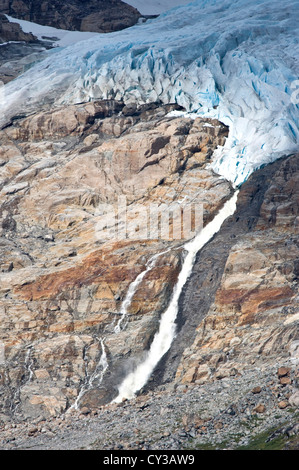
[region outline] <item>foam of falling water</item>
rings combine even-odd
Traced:
[[[136,278],[130,285],[124,300],[121,305],[120,312],[121,317],[118,322],[114,329],[115,334],[121,332],[121,326],[127,314],[128,309],[131,304],[133,297],[146,274],[154,267],[156,262],[158,258],[169,251],[170,251],[170,248],[160,253],[156,254],[150,258],[146,266],[146,269],[139,274]]]
[[[100,342],[101,342],[102,352],[101,358],[97,368],[92,376],[90,384],[91,382],[91,385],[96,378],[100,384],[101,383],[104,375],[109,366],[107,358],[107,356],[103,339],[101,339]],[[98,372],[98,369],[100,369],[100,372]]]
[[[27,352],[25,360],[25,367],[28,371],[29,373],[29,377],[27,381],[28,382],[30,382],[33,376],[33,373],[32,368],[33,362],[30,357],[31,355],[31,347],[30,347]]]
[[[81,399],[84,394],[91,388],[96,380],[99,387],[103,379],[105,373],[109,366],[108,362],[104,343],[104,339],[98,340],[101,344],[102,352],[100,360],[95,369],[93,373],[89,378],[87,382],[85,382],[80,391],[76,399],[75,403],[71,406],[69,410],[73,409],[77,410]]]
[[[119,388],[119,393],[114,402],[118,403],[125,399],[131,399],[147,382],[155,367],[170,347],[174,338],[176,327],[175,322],[178,311],[178,301],[183,288],[192,271],[197,254],[220,229],[224,221],[235,212],[238,194],[237,190],[233,196],[224,206],[210,223],[205,227],[201,231],[194,239],[186,243],[184,247],[187,253],[173,293],[172,298],[168,307],[161,317],[159,329],[155,336],[145,360],[132,372],[123,381]]]

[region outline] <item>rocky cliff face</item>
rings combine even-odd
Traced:
[[[50,2],[45,1],[41,2],[34,0],[0,0],[0,12],[21,19],[44,25],[51,26],[61,29],[81,31],[110,32],[120,30],[136,24],[141,15],[138,11],[129,5],[119,0],[90,0],[86,1],[76,0],[71,0],[64,2],[57,0]]]
[[[230,196],[232,189],[229,183],[218,178],[207,166],[215,147],[224,143],[228,128],[215,121],[167,117],[166,113],[177,106],[148,105],[139,109],[129,108],[118,102],[97,102],[67,107],[18,120],[1,132],[1,337],[5,345],[6,368],[2,370],[2,413],[28,417],[54,415],[69,409],[82,394],[79,405],[90,403],[94,406],[110,401],[115,395],[120,380],[148,346],[156,330],[160,314],[167,304],[180,268],[182,253],[180,239],[139,236],[134,203],[147,209],[153,204],[200,201],[204,208],[204,220],[208,221]],[[113,223],[109,212],[107,224],[111,226],[108,235],[99,228],[99,203],[109,203],[112,208],[118,206],[119,196],[125,196],[130,212],[127,238],[115,239],[111,234]],[[150,257],[173,246],[172,250],[161,256],[140,285],[131,303],[120,332],[115,334],[115,326],[119,323],[121,306],[131,282],[147,267]],[[110,365],[99,385],[103,346]]]
[[[4,14],[0,13],[0,82],[5,84],[12,80],[22,73],[34,63],[42,59],[45,49],[52,47],[52,43],[40,41],[31,33],[25,33],[22,29],[19,24],[8,20]]]
[[[228,131],[227,127],[216,121],[170,116],[169,112],[178,109],[177,105],[162,106],[158,103],[136,107],[113,101],[100,101],[64,107],[14,119],[0,134],[1,143],[0,218],[1,222],[0,327],[1,352],[0,379],[1,419],[4,423],[10,420],[45,421],[75,409],[98,413],[105,404],[113,415],[118,408],[108,404],[116,395],[121,380],[142,358],[158,328],[160,316],[168,304],[184,258],[183,239],[176,238],[174,220],[170,217],[169,237],[142,235],[140,210],[185,204],[189,208],[195,201],[202,203],[204,224],[211,220],[233,193],[230,183],[214,174],[208,166],[215,147],[224,144]],[[243,399],[255,376],[261,390],[267,390],[267,425],[279,411],[281,420],[290,418],[289,408],[298,406],[298,219],[299,155],[292,155],[259,170],[240,188],[237,211],[198,255],[193,272],[181,294],[176,336],[171,348],[158,365],[140,398],[144,400],[160,390],[152,406],[165,407],[165,401],[180,396],[182,410],[193,409],[186,418],[177,410],[179,424],[183,418],[201,440],[207,411],[196,428],[196,394],[211,396],[222,381],[234,389],[234,398],[240,400],[237,408],[251,409],[253,401]],[[116,237],[116,226],[122,230],[119,208],[120,197],[125,198],[128,211],[127,237]],[[274,400],[269,385],[272,371],[280,367],[287,371],[280,374],[279,397]],[[133,282],[141,273],[145,273],[136,287],[123,315],[124,304]],[[253,413],[264,413],[266,406],[255,399]],[[208,403],[209,414],[216,416],[220,409]],[[192,391],[186,403],[182,389]],[[132,413],[139,405],[133,399]],[[181,446],[170,439],[168,445]]]
[[[181,299],[180,315],[178,321],[179,332],[176,338],[171,351],[164,359],[164,366],[159,368],[156,377],[157,383],[166,383],[172,380],[185,383],[202,383],[242,374],[250,367],[266,368],[273,364],[286,361],[292,354],[298,355],[298,263],[299,249],[298,242],[299,218],[298,195],[299,161],[297,155],[283,159],[256,172],[252,178],[242,186],[239,196],[237,210],[233,218],[226,223],[210,244],[203,249],[199,255],[192,275],[187,284]]]
[[[47,102],[42,111],[15,116],[0,132],[0,447],[26,447],[44,448],[149,449],[186,449],[204,445],[232,448],[248,443],[249,437],[272,428],[268,441],[287,436],[290,448],[298,448],[299,366],[299,242],[299,154],[289,155],[256,171],[239,189],[236,211],[197,255],[193,269],[180,295],[175,337],[169,350],[158,363],[149,380],[133,399],[114,404],[120,383],[144,358],[159,327],[161,316],[169,304],[186,256],[185,243],[192,236],[181,216],[186,214],[191,229],[200,221],[207,225],[236,191],[229,182],[212,171],[211,161],[214,151],[225,144],[230,129],[216,120],[184,117],[173,111],[183,110],[176,104],[125,105],[122,101],[103,100],[53,108]],[[44,2],[0,0],[0,11],[25,19],[62,28],[101,31],[121,29],[137,21],[140,14],[121,2]],[[0,49],[0,80],[9,81],[33,60],[38,60],[43,46],[0,14],[0,42],[23,41],[7,49],[5,44]],[[37,55],[25,60],[35,50]]]
[[[4,14],[0,14],[0,44],[5,43],[11,41],[17,41],[32,42],[36,40],[35,36],[29,33],[24,33],[19,25],[20,24],[9,22],[9,21]]]

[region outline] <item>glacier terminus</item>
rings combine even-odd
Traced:
[[[230,131],[225,146],[216,150],[213,157],[212,166],[215,171],[238,186],[243,183],[254,170],[294,151],[298,145],[299,132],[298,93],[298,0],[274,1],[240,0],[234,1],[198,0],[163,13],[159,17],[118,32],[96,35],[91,38],[66,47],[59,47],[50,51],[45,59],[35,64],[22,76],[5,86],[1,94],[1,126],[7,125],[14,116],[25,114],[42,106],[72,104],[100,99],[124,100],[125,104],[134,103],[141,104],[151,102],[176,103],[182,106],[185,114],[215,118],[229,126]]]

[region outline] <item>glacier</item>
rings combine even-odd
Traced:
[[[58,47],[48,52],[48,56],[12,82],[2,87],[0,97],[0,126],[6,126],[15,116],[26,115],[51,105],[60,106],[98,99],[114,99],[141,104],[156,101],[164,103],[177,103],[186,109],[182,114],[215,118],[229,126],[229,135],[224,146],[215,151],[211,165],[214,171],[237,186],[241,185],[256,169],[280,157],[298,151],[299,124],[298,61],[299,55],[297,18],[299,9],[299,0],[235,0],[198,0],[191,3],[174,8],[147,22],[118,32],[94,36],[66,47]]]
[[[9,21],[15,23],[19,24],[22,30],[26,33],[31,33],[36,36],[39,41],[44,42],[48,42],[50,41],[44,38],[55,38],[54,42],[53,40],[54,47],[63,47],[68,46],[80,41],[88,39],[95,36],[99,36],[100,33],[91,32],[73,31],[58,29],[50,26],[46,26],[35,23],[28,21],[15,18],[8,15],[5,15]]]

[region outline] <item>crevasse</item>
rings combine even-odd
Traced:
[[[96,99],[122,99],[127,103],[132,102],[143,103],[160,100],[164,103],[177,102],[193,115],[216,118],[229,126],[230,131],[225,146],[215,152],[212,165],[214,170],[237,185],[242,184],[255,169],[284,155],[298,150],[299,124],[298,101],[298,61],[299,55],[297,18],[299,9],[298,0],[228,0],[199,0],[171,10],[158,18],[119,32],[98,36],[49,53],[49,57],[34,66],[20,77],[7,85],[1,93],[0,125],[5,125],[13,116],[39,109],[53,103],[57,106]]]

